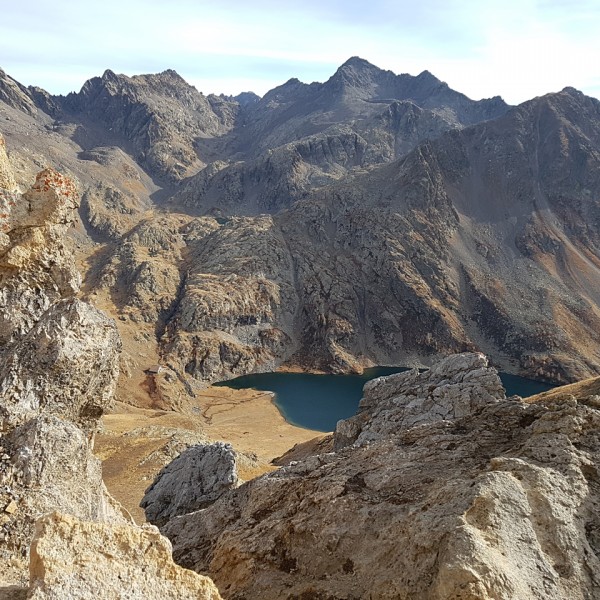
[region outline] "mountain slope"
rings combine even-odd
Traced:
[[[150,339],[153,356],[171,366],[182,395],[192,394],[196,380],[206,381],[287,364],[337,371],[356,370],[367,364],[423,363],[436,354],[476,349],[485,351],[506,370],[562,382],[598,372],[598,216],[600,131],[597,102],[570,88],[509,109],[499,98],[475,103],[428,74],[397,76],[354,57],[325,82],[307,85],[293,80],[258,99],[248,94],[242,100],[202,95],[173,72],[128,78],[110,72],[87,83],[81,92],[61,99],[7,80],[2,88],[12,104],[0,103],[9,151],[23,178],[37,159],[27,140],[78,179],[82,190],[82,257],[88,264],[85,293],[121,318],[122,335],[138,353]],[[28,98],[37,105],[35,112],[25,110]],[[132,355],[134,373],[140,361]]]
[[[442,135],[439,139],[423,144],[405,158],[315,192],[274,217],[276,235],[283,238],[294,268],[291,273],[279,253],[263,255],[276,274],[266,279],[296,292],[287,312],[294,312],[294,322],[271,316],[268,322],[284,331],[289,341],[279,359],[336,371],[358,368],[362,362],[401,363],[434,354],[476,348],[485,350],[506,369],[556,381],[567,381],[599,372],[599,317],[598,224],[600,103],[570,89],[522,104],[499,119]],[[240,236],[234,253],[254,254],[250,237]],[[231,220],[212,234],[214,240],[239,223]],[[219,268],[226,269],[229,244],[218,251],[223,258]],[[204,378],[203,369],[188,366],[188,372]],[[177,310],[171,332],[179,332]],[[265,270],[258,266],[247,275],[257,276]],[[233,244],[228,235],[220,243]],[[278,310],[286,312],[285,301]]]

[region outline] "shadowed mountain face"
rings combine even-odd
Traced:
[[[173,72],[130,77],[108,72],[87,82],[79,93],[55,98],[36,88],[26,88],[0,73],[0,124],[20,184],[43,159],[76,177],[82,193],[81,216],[86,229],[78,238],[88,269],[85,290],[119,318],[127,351],[127,334],[155,348],[184,399],[197,380],[209,381],[287,364],[337,371],[357,370],[366,364],[422,363],[437,354],[480,349],[506,370],[555,381],[566,381],[599,372],[600,290],[600,106],[598,102],[570,88],[510,108],[499,98],[474,102],[425,72],[415,77],[384,71],[363,60],[352,57],[326,83],[305,84],[293,79],[259,99],[250,93],[233,97],[203,95]]]
[[[206,164],[201,152],[195,149],[196,140],[211,138],[224,134],[233,127],[239,108],[238,102],[231,102],[215,96],[206,97],[184,81],[175,71],[169,70],[159,74],[128,77],[107,70],[102,76],[88,80],[78,94],[70,94],[59,102],[65,116],[88,118],[95,125],[99,125],[120,136],[131,145],[136,160],[154,175],[176,181],[195,172]]]
[[[405,154],[422,141],[438,137],[443,132],[504,114],[508,108],[500,97],[476,102],[453,90],[426,71],[415,77],[406,74],[398,75],[380,69],[362,59],[354,57],[341,66],[327,82],[308,85],[294,79],[271,91],[247,109],[245,125],[236,137],[236,145],[246,159],[232,164],[221,163],[198,174],[173,200],[190,210],[205,213],[255,214],[259,212],[275,212],[304,196],[310,190],[343,178],[350,171],[391,161]]]
[[[354,56],[341,66],[327,82],[308,85],[293,79],[267,93],[253,108],[253,122],[249,127],[248,135],[254,146],[270,148],[295,139],[320,132],[335,123],[352,119],[364,119],[381,113],[385,107],[396,101],[408,101],[441,116],[450,125],[464,125],[499,116],[507,110],[507,106],[499,97],[476,102],[455,91],[426,71],[415,77],[407,74],[396,75],[390,71],[382,70],[362,59]]]
[[[384,361],[411,348],[418,355],[425,347],[430,352],[456,350],[473,345],[512,362],[531,375],[562,380],[595,372],[598,359],[599,248],[598,244],[600,164],[599,160],[600,104],[572,89],[523,104],[499,119],[445,135],[418,148],[402,160],[377,169],[346,184],[328,187],[278,217],[299,248],[310,281],[320,280],[328,272],[334,302],[306,301],[303,331],[316,347],[350,348],[353,357],[365,346],[387,352],[379,358]],[[315,289],[315,285],[305,284],[303,289]]]

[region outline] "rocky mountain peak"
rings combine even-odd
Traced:
[[[96,140],[100,131],[100,145],[107,146],[126,143],[133,152],[134,156],[152,175],[174,182],[199,170],[206,165],[197,149],[196,140],[224,134],[233,127],[240,105],[216,97],[208,98],[187,82],[172,68],[157,74],[136,75],[131,77],[108,70],[100,77],[92,78],[85,83],[79,93],[71,93],[65,98],[58,98],[68,118],[77,120],[84,115],[87,122],[97,123],[92,135]]]
[[[245,107],[253,105],[260,101],[260,96],[253,92],[249,91],[250,92],[243,92],[233,97],[233,100],[237,101],[240,105]]]
[[[580,97],[584,96],[584,94],[579,90],[575,88],[570,86],[567,86],[560,91],[563,93],[567,93],[573,96]]]
[[[115,72],[110,69],[106,69],[100,78],[104,81],[116,81],[120,78],[119,77]]]
[[[419,79],[429,80],[439,82],[441,83],[439,79],[432,74],[429,70],[424,70],[416,76]]]
[[[37,113],[37,109],[26,88],[20,84],[0,69],[0,101],[14,108],[33,116]]]
[[[359,57],[352,57],[342,64],[334,74],[323,86],[330,88],[334,91],[342,94],[351,90],[356,91],[362,91],[368,97],[379,94],[379,87],[386,84],[391,79],[396,77],[391,71],[385,71],[368,62],[368,61]]]
[[[175,70],[173,69],[169,68],[160,73],[160,75],[167,76],[172,78],[183,82],[186,83],[183,77]]]
[[[380,72],[383,70],[364,59],[358,56],[351,57],[338,68],[337,72],[343,71],[347,72],[351,70],[358,71],[369,71]]]
[[[445,88],[449,88],[448,84],[444,82],[439,79],[428,70],[424,70],[416,76],[407,76],[412,78],[414,84],[420,87],[425,87],[426,85],[428,89],[433,89],[441,87]]]

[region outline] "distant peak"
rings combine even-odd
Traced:
[[[358,56],[352,56],[346,61],[344,62],[342,66],[349,65],[372,65],[368,61]]]
[[[181,75],[179,75],[179,73],[173,69],[169,68],[159,74],[160,75],[164,77],[166,77],[179,81],[185,81]]]
[[[423,70],[420,74],[416,76],[419,79],[427,81],[432,81],[439,82],[441,81],[428,70]]]
[[[584,95],[581,91],[576,89],[576,88],[569,86],[567,86],[561,90],[563,93],[567,93],[573,96],[577,96],[579,97]]]
[[[106,81],[110,80],[114,80],[118,78],[116,74],[111,70],[110,69],[106,69],[102,75],[102,79]]]
[[[357,69],[375,69],[380,70],[375,65],[364,59],[357,56],[351,57],[345,62],[341,65],[340,69],[344,69],[346,67],[351,67]]]
[[[253,92],[249,91],[250,92],[243,92],[232,98],[236,101],[241,105],[244,106],[255,104],[260,101],[260,96],[259,96]]]

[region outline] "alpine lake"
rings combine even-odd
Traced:
[[[365,370],[361,375],[338,375],[284,372],[272,372],[247,375],[214,384],[235,389],[252,389],[273,392],[275,404],[287,422],[296,426],[323,432],[333,431],[338,420],[350,417],[356,413],[361,398],[364,384],[371,379],[410,370],[404,367],[374,367]],[[499,374],[508,396],[515,395],[526,397],[551,389],[553,385],[501,372]]]

